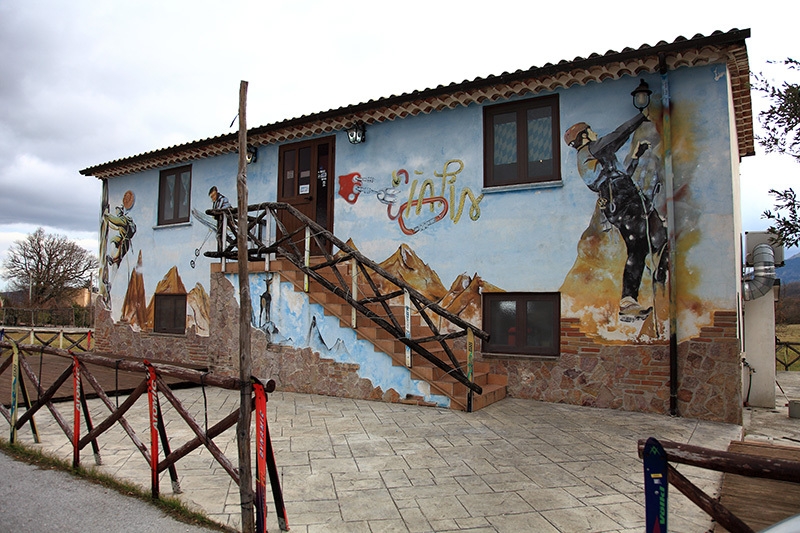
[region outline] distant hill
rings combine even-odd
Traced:
[[[776,321],[781,324],[796,324],[800,323],[800,254],[797,254],[784,261],[784,266],[776,269],[776,277],[780,279],[781,285],[781,295],[776,307]]]
[[[785,260],[783,267],[778,267],[776,270],[776,277],[780,279],[782,285],[787,285],[787,284],[800,281],[800,254],[796,254],[790,258]]]

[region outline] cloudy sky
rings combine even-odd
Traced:
[[[372,1],[120,0],[1,0],[0,5],[0,262],[11,244],[39,227],[73,238],[97,254],[100,181],[79,175],[82,168],[151,150],[234,131],[240,79],[249,81],[247,120],[250,127],[382,97],[598,53],[733,29],[752,29],[748,43],[751,71],[764,71],[776,79],[792,78],[789,72],[768,65],[766,61],[800,56],[794,16],[780,16],[792,11],[788,1],[770,1],[766,10],[751,1],[673,1],[665,3],[618,1],[551,3],[528,1],[471,2],[426,0]],[[800,166],[788,158],[764,154],[760,151],[742,164],[744,230],[766,229],[760,213],[772,205],[768,189],[792,187],[800,176]],[[756,98],[756,110],[765,106]]]

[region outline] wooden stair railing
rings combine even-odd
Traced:
[[[374,323],[368,324],[364,323],[357,326],[354,330],[358,338],[367,341],[373,345],[375,350],[389,356],[393,365],[406,367],[412,378],[427,382],[431,388],[431,392],[449,397],[452,409],[469,410],[469,390],[455,379],[420,355],[412,352],[412,366],[406,366],[405,345],[396,339],[388,332]],[[297,292],[305,292],[310,301],[322,307],[324,314],[338,319],[340,327],[352,328],[350,306],[315,282],[310,282],[307,293],[304,289],[303,273],[285,259],[278,259],[270,262],[270,270],[281,274],[281,280],[289,282]],[[477,410],[505,397],[507,380],[506,376],[490,374],[490,364],[477,360],[474,364],[473,381],[482,387],[482,395],[473,398],[472,410]],[[412,314],[412,334],[416,337],[430,336],[430,331],[417,314]],[[462,368],[466,366],[466,350],[453,348],[454,353]],[[442,351],[431,346],[430,351],[436,355]]]
[[[287,203],[266,202],[248,206],[248,261],[268,261],[271,254],[284,258],[307,277],[305,288],[311,280],[336,296],[390,334],[391,338],[403,344],[471,391],[480,395],[483,391],[482,387],[470,379],[450,345],[453,340],[467,337],[470,330],[475,337],[487,341],[489,334],[467,322],[428,299],[404,281],[396,277]],[[228,233],[237,233],[237,208],[205,211],[217,219],[219,240],[217,250],[203,253],[206,257],[239,260],[235,239],[228,238]],[[407,335],[404,321],[397,318],[393,302],[407,295],[413,307],[414,316],[418,316],[426,328],[412,328],[411,335]],[[350,262],[357,271],[361,281],[357,294],[353,291],[351,274],[342,270]],[[436,324],[443,321],[456,331],[445,332]],[[311,246],[323,256],[310,261]],[[271,224],[275,224],[275,239],[270,238]],[[368,294],[360,295],[361,287],[366,287]],[[297,228],[289,231],[287,221]],[[339,250],[335,254],[331,251],[333,247]],[[391,289],[380,289],[388,285]]]

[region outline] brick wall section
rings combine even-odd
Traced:
[[[668,414],[670,402],[669,377],[669,347],[666,343],[643,345],[602,345],[580,331],[578,319],[564,318],[561,322],[561,355],[557,358],[550,358],[484,357],[494,372],[508,375],[508,396],[552,402],[653,413]],[[712,326],[703,328],[698,336],[680,344],[678,348],[678,408],[680,416],[740,424],[742,415],[740,358],[735,312],[715,312]]]

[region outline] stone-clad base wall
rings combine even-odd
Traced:
[[[741,357],[737,335],[737,316],[735,312],[716,312],[712,326],[703,328],[698,336],[679,346],[678,385],[678,409],[681,416],[732,423],[741,424],[742,420],[743,402],[741,384],[742,374]]]
[[[491,364],[492,372],[508,375],[508,396],[551,402],[665,414],[670,411],[669,346],[665,344],[639,345],[602,345],[580,332],[578,319],[561,319],[561,356],[553,359],[499,358],[484,358]],[[703,328],[698,336],[678,345],[678,383],[677,404],[679,416],[739,424],[742,419],[741,373],[736,312],[716,312],[712,326]]]
[[[508,396],[551,402],[664,414],[670,411],[669,348],[668,344],[630,345],[603,345],[581,332],[578,319],[561,319],[561,355],[555,359],[505,358],[484,358],[491,366],[491,372],[508,375]],[[210,337],[199,337],[192,330],[183,336],[136,332],[127,324],[114,324],[108,311],[100,311],[96,319],[95,350],[131,356],[208,366],[211,372],[238,377],[239,309],[232,284],[221,273],[211,273]],[[735,312],[716,312],[712,326],[703,328],[699,335],[678,345],[678,415],[686,417],[740,424],[742,419],[741,369]],[[389,401],[415,401],[401,398],[395,390],[384,391],[358,375],[359,366],[322,358],[312,350],[270,345],[263,331],[251,328],[251,349],[254,376],[264,379],[274,379],[279,390],[353,398]]]
[[[137,330],[127,323],[114,323],[109,310],[105,309],[102,304],[96,305],[95,328],[92,351],[98,353],[104,353],[151,360],[209,367],[211,363],[209,359],[209,337],[196,335],[193,327],[183,335],[166,334]]]
[[[379,387],[373,387],[371,381],[358,375],[359,365],[338,362],[323,358],[309,348],[298,348],[270,345],[264,332],[251,327],[252,374],[264,380],[274,379],[278,389],[284,391],[316,394],[341,397],[397,402],[401,400],[398,393],[392,389],[384,391]],[[220,273],[211,273],[211,295],[210,330],[214,333],[210,348],[212,366],[215,372],[238,376],[239,355],[239,307],[235,298],[235,287]]]

